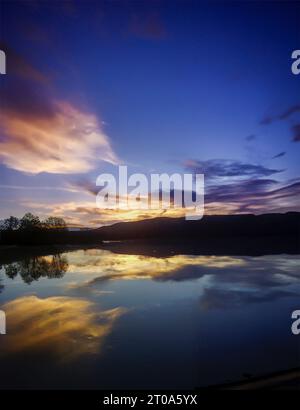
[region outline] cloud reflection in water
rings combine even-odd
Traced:
[[[127,310],[123,308],[116,308],[99,312],[93,303],[84,299],[65,297],[51,297],[43,299],[35,296],[25,296],[16,299],[5,304],[2,308],[6,313],[8,326],[8,333],[3,341],[4,345],[0,354],[13,353],[29,350],[43,349],[52,353],[60,359],[65,360],[70,360],[84,354],[96,354],[100,353],[105,339],[111,332],[116,322]]]

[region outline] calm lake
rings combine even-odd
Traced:
[[[70,250],[59,254],[43,250],[40,255],[15,253],[15,260],[1,262],[0,279],[0,307],[7,315],[7,335],[0,335],[0,388],[61,388],[126,389],[158,388],[189,389],[243,379],[265,373],[289,369],[300,365],[300,339],[291,332],[291,312],[300,308],[300,256],[291,255],[245,256],[219,256],[177,255],[161,257],[122,254],[100,249]]]

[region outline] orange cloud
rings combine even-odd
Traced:
[[[0,146],[0,161],[8,167],[23,172],[34,174],[42,172],[67,174],[87,172],[96,167],[97,161],[104,161],[115,164],[119,161],[111,146],[109,139],[103,130],[102,124],[94,114],[82,110],[70,103],[56,98],[56,91],[49,75],[41,71],[20,55],[5,45],[5,49],[11,62],[10,75],[6,77],[0,92],[2,102],[0,117],[0,129],[1,133]]]
[[[64,297],[51,297],[43,299],[33,296],[25,296],[7,303],[3,307],[6,313],[7,321],[9,325],[7,337],[5,339],[0,354],[12,353],[40,348],[50,351],[57,355],[60,359],[67,360],[73,359],[83,354],[92,354],[99,353],[105,339],[111,332],[115,322],[119,317],[127,311],[123,308],[117,308],[100,312],[96,309],[92,303],[84,299],[80,299]]]
[[[42,218],[45,218],[50,215],[62,217],[66,220],[69,226],[87,226],[94,227],[111,224],[117,222],[123,222],[154,218],[161,216],[176,217],[184,217],[187,209],[183,208],[178,208],[160,209],[157,201],[157,209],[115,209],[97,208],[95,200],[75,200],[67,202],[53,203],[49,203],[25,200],[20,202],[23,207],[31,210]]]
[[[117,163],[117,158],[112,149],[108,138],[102,130],[98,121],[94,115],[82,112],[67,102],[55,102],[55,112],[53,116],[33,118],[4,113],[0,115],[1,126],[6,138],[0,144],[0,158],[7,167],[20,171],[35,174],[42,172],[67,174],[84,172],[88,172],[96,166],[96,161],[101,160],[111,163]]]
[[[90,286],[106,280],[111,280],[158,279],[166,279],[181,270],[186,269],[196,270],[198,267],[204,270],[232,269],[245,266],[247,262],[241,258],[226,256],[204,256],[182,255],[176,255],[169,257],[158,257],[112,253],[105,250],[93,249],[95,250],[76,251],[68,255],[69,265],[68,272],[74,274],[78,273],[88,280],[78,285],[78,284],[71,287],[80,288]],[[91,274],[92,279],[88,278]]]

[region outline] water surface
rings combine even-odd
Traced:
[[[0,388],[95,388],[99,389],[176,388],[192,388],[233,381],[270,372],[284,370],[300,365],[299,337],[291,334],[291,312],[300,308],[300,288],[299,255],[277,255],[253,257],[247,256],[213,256],[177,255],[162,257],[120,254],[101,249],[73,250],[59,254],[50,249],[48,252],[20,254],[16,251],[13,260],[3,263],[0,273],[0,307],[7,314],[7,335],[0,337]]]

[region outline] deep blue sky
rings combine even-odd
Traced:
[[[192,165],[213,174],[216,162],[226,168],[243,164],[281,172],[254,172],[247,176],[247,180],[272,179],[273,183],[266,183],[268,190],[289,186],[299,177],[299,161],[300,143],[296,141],[296,128],[300,122],[300,77],[291,73],[291,52],[300,48],[300,34],[299,30],[300,2],[195,2],[189,1],[83,2],[18,2],[1,3],[1,39],[6,47],[48,80],[42,82],[32,70],[26,75],[19,72],[11,74],[22,79],[15,98],[26,90],[24,83],[30,83],[29,104],[32,90],[38,89],[45,99],[68,102],[81,111],[91,113],[97,117],[113,151],[122,162],[129,165],[132,171],[149,172],[154,169],[159,172],[183,172]],[[81,178],[92,183],[96,175],[105,170],[115,169],[115,165],[107,165],[101,160],[88,172],[53,172],[31,173],[4,159],[0,169],[2,186],[65,186]],[[50,189],[47,194],[36,189],[32,193],[7,187],[2,189],[3,203],[1,216],[7,216],[7,198],[14,199],[15,214],[26,209],[29,196],[33,202],[53,203],[83,200],[80,193],[56,192],[54,201]],[[279,201],[269,207],[266,201],[248,211],[280,211]],[[240,175],[226,174],[225,183],[244,183],[246,176],[242,170]],[[299,203],[294,194],[282,203],[282,210],[296,209]],[[220,175],[209,175],[208,183],[214,185],[220,184]],[[8,58],[8,73],[5,79],[9,93],[12,80]],[[14,138],[13,131],[6,130],[0,138]],[[19,109],[8,112],[10,116],[20,114]],[[32,207],[43,216],[48,211]],[[242,210],[233,206],[232,213]],[[32,103],[34,118],[38,115]],[[245,198],[239,198],[240,202],[245,206]],[[16,198],[21,200],[16,206]]]

